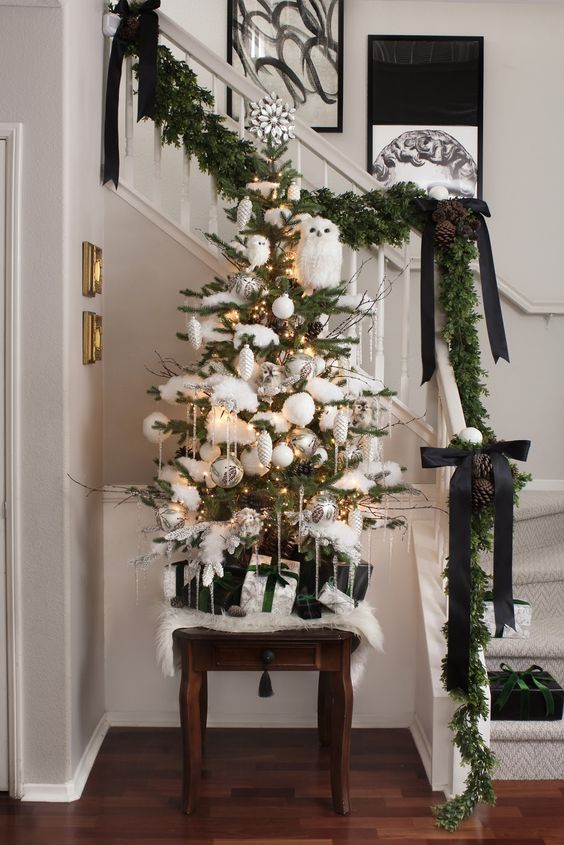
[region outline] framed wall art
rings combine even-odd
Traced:
[[[412,181],[425,189],[441,184],[448,188],[450,196],[481,197],[482,183],[483,63],[483,37],[415,36],[368,36],[368,169],[384,190],[397,182]]]
[[[317,131],[342,131],[343,25],[343,0],[228,0],[228,61],[238,70],[254,81],[267,93],[273,92],[296,108],[298,117]],[[232,114],[231,101],[228,95],[228,112]]]

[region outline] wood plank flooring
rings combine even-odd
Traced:
[[[0,845],[177,845],[184,842],[196,845],[367,845],[374,842],[419,845],[440,842],[460,845],[483,842],[511,845],[564,845],[564,781],[526,782],[497,782],[497,807],[482,808],[453,835],[435,829],[429,806],[442,796],[432,794],[408,730],[353,730],[351,764],[352,816],[336,817],[331,808],[327,749],[320,749],[314,730],[241,730],[209,729],[206,741],[201,803],[195,815],[188,817],[180,812],[180,732],[176,729],[139,729],[113,728],[106,738],[80,801],[70,804],[27,804],[0,797]]]

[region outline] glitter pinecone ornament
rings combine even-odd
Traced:
[[[435,241],[441,246],[447,246],[453,242],[457,233],[455,224],[447,220],[443,220],[437,224],[435,228]]]
[[[301,461],[297,463],[292,467],[291,471],[293,475],[298,476],[304,477],[308,477],[312,476],[315,472],[316,467],[314,463],[308,460],[304,461]]]
[[[253,492],[244,492],[239,495],[238,500],[241,508],[251,508],[257,511],[261,511],[265,506],[264,498],[258,494]]]
[[[195,350],[199,349],[202,343],[202,326],[193,314],[187,321],[187,326],[186,328],[189,341],[192,346]]]
[[[474,478],[472,486],[472,506],[475,511],[490,505],[494,501],[495,493],[494,485],[492,481],[486,478]]]
[[[244,196],[238,204],[236,220],[237,218],[237,225],[239,230],[246,228],[251,218],[253,206],[252,207],[252,202],[248,196]]]

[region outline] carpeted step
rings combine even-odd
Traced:
[[[508,663],[513,669],[526,669],[532,664],[537,664],[553,675],[560,685],[564,687],[564,616],[541,619],[533,617],[530,638],[495,638],[490,641],[486,650],[486,662],[488,670],[497,671],[501,662]]]
[[[497,759],[497,765],[493,775],[494,779],[509,780],[564,779],[564,721],[533,721],[529,722],[513,721],[491,721],[491,747]]]
[[[541,547],[535,550],[514,554],[513,561],[513,573],[514,597],[531,602],[533,619],[538,619],[556,615],[564,616],[564,544]],[[485,570],[491,574],[492,570],[492,561],[490,557],[482,561]]]
[[[515,513],[514,553],[518,554],[540,548],[564,543],[564,492],[540,491],[525,491],[520,494],[520,504]]]

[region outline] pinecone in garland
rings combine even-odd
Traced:
[[[457,232],[455,224],[447,220],[443,220],[435,226],[435,241],[441,246],[445,247],[451,244],[456,237]]]
[[[119,31],[119,37],[124,41],[128,43],[135,43],[136,40],[140,22],[140,18],[136,16],[128,16],[123,23]]]
[[[293,475],[300,476],[311,477],[315,472],[316,468],[315,464],[310,461],[305,460],[297,463],[292,467],[291,471]]]
[[[306,336],[308,340],[315,340],[319,335],[324,328],[324,324],[320,321],[316,320],[310,324],[306,332]]]
[[[490,456],[486,453],[481,452],[473,456],[473,468],[472,472],[475,479],[478,478],[492,480],[493,470],[492,462]]]
[[[472,506],[475,511],[493,504],[495,493],[494,485],[491,480],[484,478],[473,478],[472,487]]]
[[[462,220],[458,227],[458,234],[468,240],[474,240],[477,238],[478,230],[480,226],[480,222],[478,218],[469,214],[468,214],[466,218]]]

